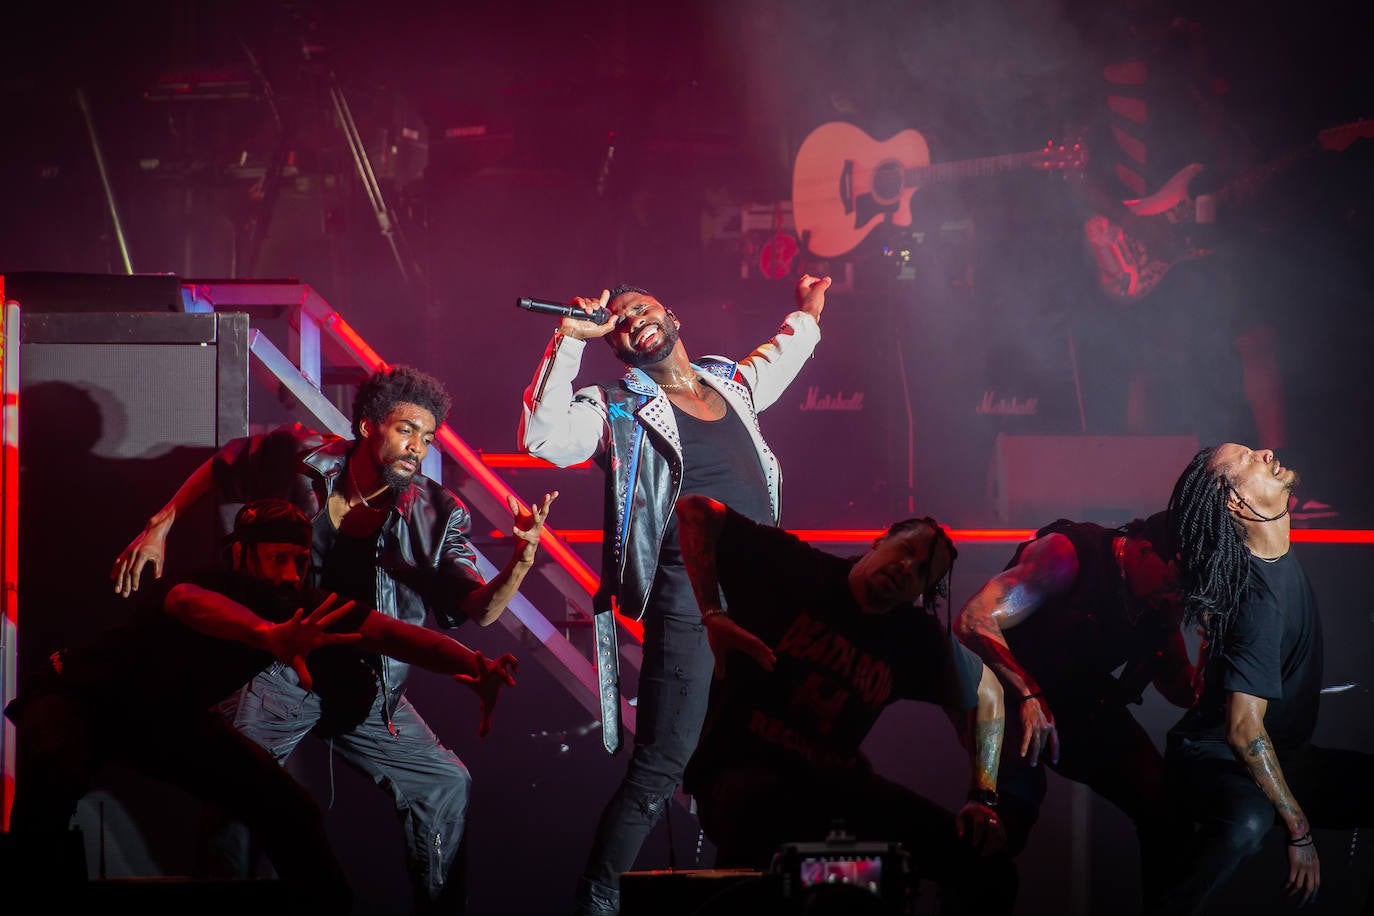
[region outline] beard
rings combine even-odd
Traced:
[[[660,334],[660,340],[652,349],[642,351],[627,347],[623,348],[617,345],[615,349],[616,356],[635,369],[658,364],[668,357],[677,343],[679,337],[677,328],[670,322],[659,323],[655,322]]]
[[[398,462],[390,462],[381,469],[381,478],[393,491],[402,491],[409,487],[419,470],[411,471]]]

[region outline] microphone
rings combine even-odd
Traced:
[[[516,300],[517,307],[536,313],[564,317],[571,317],[591,321],[597,324],[605,324],[611,317],[609,310],[603,307],[599,307],[588,313],[575,306],[562,304],[544,300],[520,297]]]

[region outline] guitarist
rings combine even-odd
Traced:
[[[1254,158],[1252,145],[1226,109],[1231,84],[1212,67],[1209,27],[1162,0],[1132,0],[1123,4],[1094,4],[1100,18],[1091,31],[1104,53],[1093,80],[1092,156],[1083,189],[1090,213],[1084,225],[1102,294],[1110,307],[1101,313],[1103,347],[1085,347],[1085,358],[1102,357],[1115,378],[1125,367],[1125,431],[1132,434],[1198,434],[1203,439],[1243,421],[1242,396],[1261,445],[1278,448],[1287,441],[1276,329],[1259,308],[1259,296],[1241,282],[1254,271],[1242,270],[1236,260],[1245,254],[1234,239],[1223,240],[1211,222],[1213,201],[1207,194],[1241,173]],[[1123,202],[1147,200],[1194,162],[1202,166],[1188,186],[1196,207],[1183,202],[1168,211],[1136,215]]]

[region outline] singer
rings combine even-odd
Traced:
[[[700,733],[713,671],[713,652],[703,633],[702,619],[681,559],[673,508],[679,496],[693,493],[710,496],[760,524],[778,524],[780,467],[758,430],[757,413],[776,402],[820,342],[819,320],[831,280],[807,275],[797,281],[795,306],[776,336],[736,363],[718,357],[691,362],[681,338],[679,317],[643,288],[623,286],[572,302],[585,315],[606,308],[611,318],[594,324],[580,317],[563,317],[524,396],[519,432],[521,449],[564,468],[594,456],[603,469],[605,509],[601,585],[593,600],[604,743],[612,753],[620,747],[619,692],[613,599],[623,614],[645,621],[634,746],[623,781],[604,809],[576,893],[576,915],[609,916],[620,913],[620,874],[633,868],[643,843],[674,794]],[[601,337],[629,367],[623,378],[572,389],[587,341]]]

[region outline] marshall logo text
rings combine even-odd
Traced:
[[[1014,396],[1010,398],[1004,397],[994,399],[995,393],[990,389],[984,391],[982,399],[974,412],[979,415],[1034,415],[1038,413],[1038,397],[1029,397],[1022,400]]]
[[[819,386],[812,386],[808,388],[806,397],[799,408],[804,411],[854,411],[863,411],[864,391],[857,391],[847,396],[838,393],[821,396]]]

